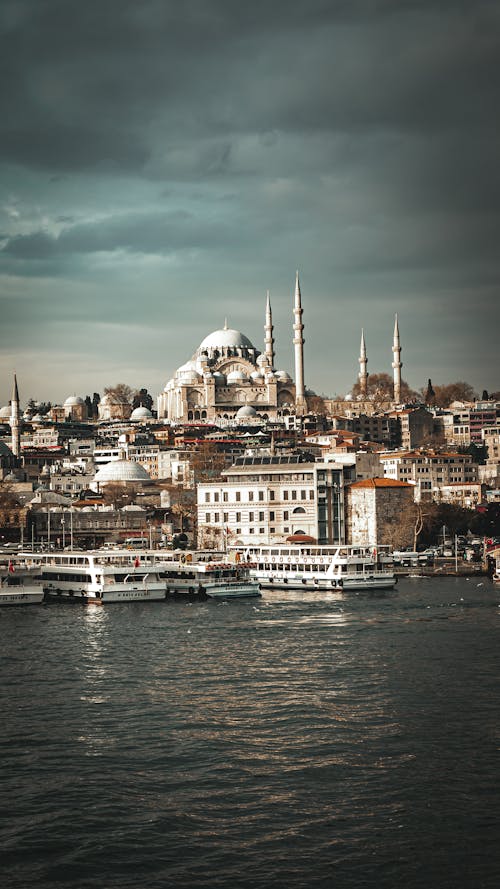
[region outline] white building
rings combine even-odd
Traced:
[[[181,423],[199,421],[232,420],[237,416],[242,417],[241,408],[245,409],[251,417],[265,419],[304,413],[307,409],[304,385],[303,332],[300,286],[297,273],[295,292],[294,315],[294,328],[295,384],[288,372],[274,368],[274,342],[271,306],[268,293],[266,309],[264,352],[260,352],[244,334],[225,325],[204,338],[190,360],[177,369],[172,379],[168,381],[158,399],[158,418]]]
[[[198,543],[200,547],[223,546],[225,542],[247,544],[282,542],[293,536],[307,536],[321,544],[345,542],[344,507],[344,477],[350,472],[334,462],[312,462],[304,455],[296,455],[239,457],[219,482],[199,484],[197,497]]]

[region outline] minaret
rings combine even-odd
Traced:
[[[20,455],[20,431],[19,408],[19,397],[16,374],[14,374],[14,380],[11,404],[11,418],[10,422],[12,438],[11,447],[14,456],[19,457]]]
[[[273,369],[274,365],[274,359],[275,355],[274,348],[273,327],[272,318],[272,312],[270,300],[269,289],[267,293],[266,309],[265,332],[265,355],[268,360],[270,369]]]
[[[302,318],[303,310],[301,304],[301,296],[299,278],[299,274],[297,270],[296,277],[294,307],[294,322],[293,327],[294,333],[294,337],[293,341],[295,354],[295,387],[296,393],[295,402],[297,414],[303,414],[307,409],[307,404],[305,396],[304,381],[304,370],[303,349],[304,343],[303,332],[304,326],[302,322]]]
[[[359,362],[360,366],[359,379],[361,396],[366,397],[367,393],[367,383],[368,379],[367,366],[367,356],[364,335],[364,330],[362,329],[361,337],[360,352]]]
[[[401,401],[401,370],[402,366],[401,357],[401,350],[398,323],[398,317],[396,313],[395,318],[393,345],[392,349],[394,358],[392,364],[394,376],[394,402],[398,405]]]

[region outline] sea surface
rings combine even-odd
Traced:
[[[301,887],[397,889],[496,889],[500,884],[499,736],[500,732],[500,591],[486,578],[402,578],[394,591],[379,594],[266,592],[260,600],[195,603],[178,601],[91,606],[55,604],[1,610],[0,761],[0,884],[3,889],[188,889],[295,889]]]

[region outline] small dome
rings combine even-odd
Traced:
[[[113,482],[145,482],[150,481],[150,476],[143,466],[133,461],[125,460],[116,460],[108,463],[98,470],[93,481],[100,483]]]
[[[240,370],[235,370],[230,372],[227,376],[227,381],[228,385],[235,384],[243,383],[248,381],[248,378],[244,371]]]
[[[237,411],[236,416],[238,418],[242,418],[253,417],[257,416],[257,411],[250,405],[244,405]]]
[[[67,398],[64,403],[64,407],[76,406],[80,406],[85,404],[84,400],[78,396],[74,395]]]
[[[209,349],[230,348],[254,348],[250,340],[238,330],[227,328],[223,329],[217,330],[207,336],[200,345],[198,351],[205,351]]]
[[[262,367],[267,366],[269,362],[267,357],[265,354],[261,354],[257,357],[256,362],[256,364],[260,367]]]
[[[282,370],[279,370],[275,372],[276,379],[281,382],[291,383],[292,382],[292,378],[291,377],[287,372]]]
[[[45,418],[41,415],[37,413],[32,418],[32,422],[42,422],[44,419]]]
[[[10,419],[11,415],[11,407],[12,406],[8,405],[1,408],[0,409],[0,418],[4,419],[6,418]]]
[[[152,414],[150,410],[143,406],[138,406],[140,407],[135,408],[132,413],[130,419],[133,420],[144,420],[152,418]]]
[[[251,379],[255,382],[262,383],[264,382],[264,377],[261,371],[259,370],[254,370],[250,375]]]

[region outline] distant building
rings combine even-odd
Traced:
[[[288,372],[274,368],[274,344],[272,314],[268,293],[265,320],[265,341],[264,352],[260,352],[244,334],[225,325],[204,338],[191,359],[179,367],[158,398],[158,417],[181,423],[201,421],[210,422],[217,420],[249,420],[266,419],[293,414],[304,414],[307,409],[304,381],[303,330],[300,286],[297,273],[294,306],[294,326],[295,384]]]

